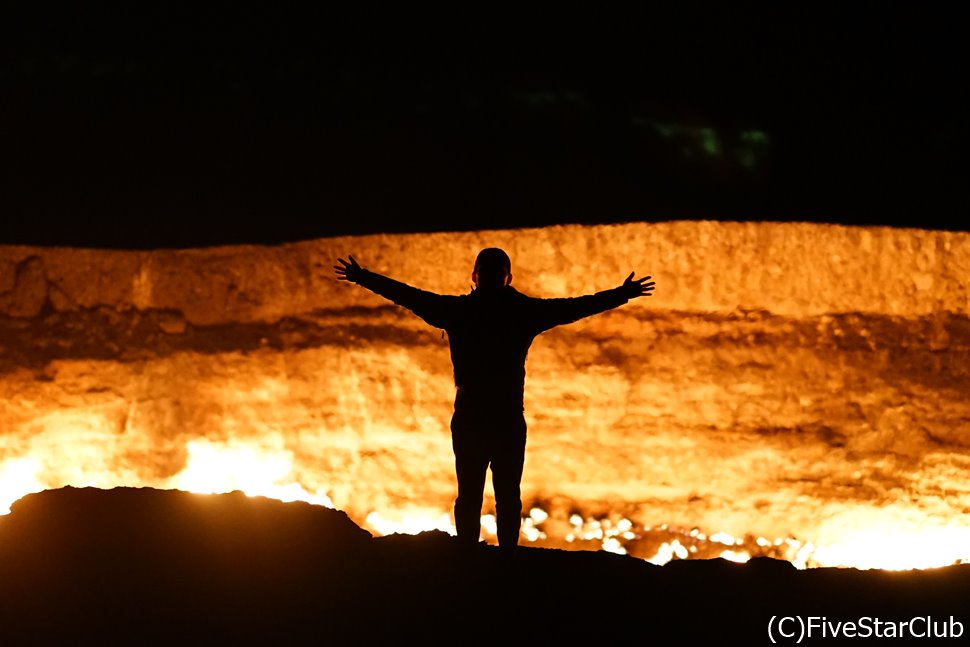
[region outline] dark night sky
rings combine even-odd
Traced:
[[[597,10],[597,4],[563,3],[529,15],[484,4],[476,10],[413,9],[392,15],[377,7],[355,13],[319,2],[309,9],[275,3],[53,3],[38,1],[6,4],[0,22],[1,243],[144,248],[294,240],[349,233],[492,228],[574,222],[658,221],[679,218],[826,221],[966,230],[967,102],[962,96],[967,44],[954,9],[915,9],[915,3],[842,3],[853,8],[823,11],[814,3],[769,10],[735,3],[679,5],[680,9]]]

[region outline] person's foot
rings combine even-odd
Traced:
[[[477,543],[461,539],[456,539],[456,545],[460,553],[470,554],[474,553],[477,549]]]
[[[456,538],[456,552],[458,556],[469,560],[478,558],[484,555],[486,549],[488,548],[488,544],[484,541],[473,542]]]

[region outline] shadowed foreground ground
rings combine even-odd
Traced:
[[[970,565],[900,573],[831,569],[797,571],[786,562],[757,559],[742,566],[721,560],[680,561],[659,567],[634,558],[604,553],[523,548],[512,562],[504,562],[494,547],[484,547],[473,556],[459,554],[451,537],[439,532],[374,538],[339,511],[301,503],[284,503],[235,493],[209,496],[142,488],[62,488],[24,497],[0,523],[0,641],[4,644],[131,644],[160,643],[333,644],[415,639],[421,644],[540,644],[591,639],[604,643],[736,638],[768,643],[768,621],[774,615],[824,616],[831,622],[871,619],[902,621],[929,615],[942,629],[951,616],[963,625],[963,640],[970,634]]]

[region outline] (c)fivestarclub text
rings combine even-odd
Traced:
[[[945,618],[935,618],[931,616],[915,616],[902,620],[884,620],[877,617],[864,616],[849,620],[831,619],[825,616],[775,615],[769,619],[767,627],[768,636],[772,643],[800,643],[807,639],[862,638],[961,638],[964,634],[964,624],[952,616]]]

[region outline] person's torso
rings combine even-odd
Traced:
[[[516,401],[521,405],[525,374],[525,365],[529,348],[536,334],[530,304],[530,298],[509,287],[492,294],[474,292],[461,298],[458,303],[451,323],[447,328],[456,385],[468,397],[499,402],[507,400]]]

